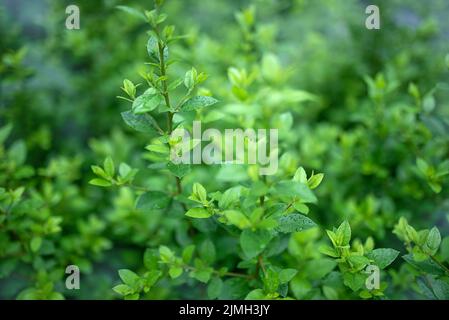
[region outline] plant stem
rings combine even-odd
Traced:
[[[264,265],[263,258],[260,254],[258,257],[258,262],[257,266],[261,266],[260,267],[262,270],[264,274],[266,274],[266,270]]]
[[[161,77],[163,77],[162,84],[162,94],[164,98],[167,108],[171,111],[170,95],[169,97],[167,81],[166,76],[167,78],[167,73],[164,56],[164,52],[165,46],[159,41],[160,37],[159,30],[156,25],[155,31],[158,37],[158,46],[159,60],[160,64],[159,65]],[[171,135],[173,128],[173,120],[174,112],[169,111],[167,115],[167,131],[168,135]],[[178,194],[182,194],[182,188],[181,179],[175,176],[177,191]],[[187,209],[184,203],[181,204],[184,210],[187,211]]]

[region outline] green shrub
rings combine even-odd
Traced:
[[[0,257],[0,298],[37,299],[85,298],[166,299],[448,299],[449,238],[439,234],[448,234],[447,202],[448,146],[447,71],[444,33],[448,23],[432,13],[449,11],[444,1],[434,1],[431,5],[398,1],[380,1],[383,28],[373,33],[362,28],[363,6],[360,1],[331,2],[325,1],[231,2],[157,1],[152,12],[133,9],[149,5],[144,1],[134,1],[131,8],[118,1],[81,3],[82,28],[73,32],[60,28],[66,3],[49,4],[47,15],[53,17],[43,28],[45,36],[34,38],[15,26],[0,10]],[[169,155],[183,143],[170,135],[176,129],[192,130],[194,121],[201,121],[202,129],[279,129],[279,145],[270,153],[280,159],[275,175],[260,175],[260,165],[205,165],[173,164]],[[80,291],[65,288],[66,266],[79,265],[82,276]]]

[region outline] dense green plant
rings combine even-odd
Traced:
[[[146,0],[81,2],[81,30],[64,29],[64,10],[70,1],[36,2],[13,11],[7,3],[0,7],[0,298],[46,299],[51,298],[119,298],[342,299],[447,299],[449,242],[438,233],[448,234],[447,208],[448,138],[447,78],[445,35],[448,24],[439,14],[449,10],[445,1],[415,2],[400,0],[379,0],[383,28],[372,33],[363,28],[364,3],[360,1],[297,0],[289,1],[169,1],[156,3],[156,10],[146,12],[134,8],[148,8]],[[260,176],[258,165],[175,165],[169,161],[169,152],[180,146],[169,134],[177,128],[192,129],[193,120],[201,121],[203,128],[279,128],[279,169],[274,176]],[[66,290],[64,268],[71,263],[81,267],[81,290]],[[373,289],[366,287],[372,265],[379,268],[380,287]]]

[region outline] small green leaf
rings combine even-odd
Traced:
[[[12,124],[7,124],[7,125],[0,128],[0,145],[4,143],[11,132],[13,127]]]
[[[113,286],[113,290],[119,294],[124,296],[127,295],[131,294],[133,291],[133,289],[129,286],[125,284],[120,284],[114,287]]]
[[[303,167],[299,167],[296,171],[293,178],[293,181],[299,182],[305,184],[307,183],[307,175]]]
[[[374,263],[381,269],[383,269],[389,265],[396,259],[399,254],[399,251],[393,249],[387,248],[378,248],[366,254],[369,259],[374,260]]]
[[[298,271],[295,269],[284,269],[279,273],[279,277],[280,283],[286,283],[290,281],[296,275]]]
[[[37,252],[40,248],[42,244],[42,238],[37,236],[35,237],[33,237],[30,242],[30,248],[32,252]]]
[[[123,87],[122,88],[125,93],[130,97],[133,99],[135,98],[136,90],[136,86],[132,83],[133,82],[127,79],[124,79],[123,83]]]
[[[430,254],[433,255],[437,252],[441,243],[441,236],[439,231],[438,228],[434,227],[430,230],[425,243],[426,247],[430,250]]]
[[[170,201],[170,198],[164,193],[160,191],[150,191],[143,194],[138,198],[136,208],[142,210],[149,210],[162,209],[167,207]]]
[[[132,111],[136,114],[141,114],[146,113],[152,111],[158,107],[160,106],[163,101],[163,97],[153,88],[149,88],[141,95],[135,99],[132,105]]]
[[[137,274],[130,270],[126,269],[120,269],[118,272],[121,279],[124,283],[132,288],[134,288],[137,284],[140,278]]]
[[[191,167],[190,164],[176,164],[172,162],[168,162],[167,165],[167,169],[175,176],[179,178],[182,178],[187,175],[191,171]]]
[[[99,176],[104,179],[108,179],[110,178],[103,169],[99,166],[92,165],[91,168],[94,174],[98,176]]]
[[[203,242],[199,248],[199,255],[202,260],[207,263],[210,264],[214,262],[216,257],[216,252],[214,244],[208,239]]]
[[[107,157],[104,162],[104,169],[107,175],[112,178],[115,174],[115,168],[114,163],[111,157]]]
[[[144,21],[146,21],[145,15],[141,12],[138,10],[128,6],[119,5],[115,7],[115,8],[127,13]]]
[[[366,275],[359,272],[355,273],[346,272],[343,277],[344,281],[344,284],[353,290],[354,292],[359,290],[364,286],[366,279]]]
[[[248,293],[248,294],[245,298],[245,300],[264,300],[266,299],[266,295],[264,293],[262,289],[255,289]]]
[[[273,196],[289,198],[290,199],[295,197],[300,199],[304,203],[313,203],[317,201],[317,198],[309,188],[308,186],[302,183],[290,180],[292,181],[282,181],[278,183],[273,187],[271,188],[270,192]]]
[[[250,259],[254,257],[263,252],[272,238],[270,232],[263,230],[259,230],[253,231],[249,229],[245,229],[240,236],[240,244],[245,255]]]
[[[221,293],[223,286],[223,282],[220,278],[216,277],[210,281],[210,282],[207,288],[207,293],[209,298],[211,299],[215,299],[219,297]]]
[[[307,183],[310,189],[314,189],[318,187],[321,183],[324,177],[324,175],[323,173],[319,173],[314,175],[309,178]]]
[[[206,190],[202,185],[198,183],[194,183],[193,188],[193,195],[202,203],[206,203],[207,201],[207,194]]]
[[[144,254],[143,261],[145,268],[149,270],[157,269],[158,267],[158,263],[159,257],[158,259],[157,251],[154,249],[148,249],[150,248],[146,249]]]
[[[199,207],[195,207],[188,210],[185,214],[186,216],[194,218],[208,218],[213,215],[209,211],[204,208]]]
[[[182,261],[187,264],[190,263],[191,259],[192,259],[195,248],[195,245],[190,245],[185,248],[184,249],[182,253]]]
[[[153,36],[150,36],[147,43],[147,52],[148,54],[152,59],[156,61],[160,61],[159,56],[159,47],[157,38]],[[163,53],[163,57],[165,61],[166,62],[167,62],[168,56],[168,47],[164,45]]]
[[[193,270],[190,274],[190,276],[196,279],[201,282],[206,283],[209,281],[212,274],[213,270],[212,268],[203,268],[205,269],[201,269],[194,271]]]
[[[182,275],[183,271],[184,270],[180,267],[174,266],[169,269],[169,274],[172,279],[175,279]]]
[[[173,251],[172,253],[171,249],[166,246],[160,246],[159,249],[160,258],[162,262],[167,263],[171,263],[175,257]]]
[[[97,178],[96,178],[89,181],[89,184],[102,187],[108,187],[112,185],[109,181],[103,179]]]
[[[143,115],[139,114],[135,114],[131,111],[125,111],[127,112],[122,112],[121,115],[124,121],[128,126],[137,131],[140,132],[149,134],[150,133],[154,133],[155,131],[156,125],[157,125],[155,120],[150,115],[146,114]]]
[[[351,229],[349,223],[346,221],[344,221],[338,228],[336,232],[336,239],[337,245],[342,246],[348,246],[351,238]]]
[[[303,215],[299,214],[291,214],[284,216],[280,217],[278,221],[279,224],[276,230],[283,233],[290,233],[294,232],[303,231],[315,227],[316,225],[311,219]]]
[[[250,221],[248,219],[242,212],[235,210],[227,210],[223,212],[223,214],[227,219],[229,223],[236,226],[240,229],[244,229],[250,227],[251,225]]]

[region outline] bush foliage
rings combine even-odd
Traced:
[[[81,3],[81,30],[64,29],[66,3],[37,1],[14,19],[10,5],[0,6],[0,299],[430,299],[449,299],[449,240],[448,189],[449,159],[448,56],[444,44],[449,25],[441,14],[449,12],[447,2],[376,1],[381,11],[381,30],[366,30],[364,1],[288,0],[274,1],[156,1],[150,9],[147,2],[95,1]],[[176,128],[192,129],[193,121],[201,121],[203,128],[279,129],[279,147],[270,153],[279,157],[279,167],[275,175],[259,176],[259,165],[192,165],[171,163],[169,154],[182,143],[170,135]],[[67,265],[77,265],[81,272],[81,289],[72,291],[65,287]],[[379,268],[379,287],[367,286],[371,265]]]

